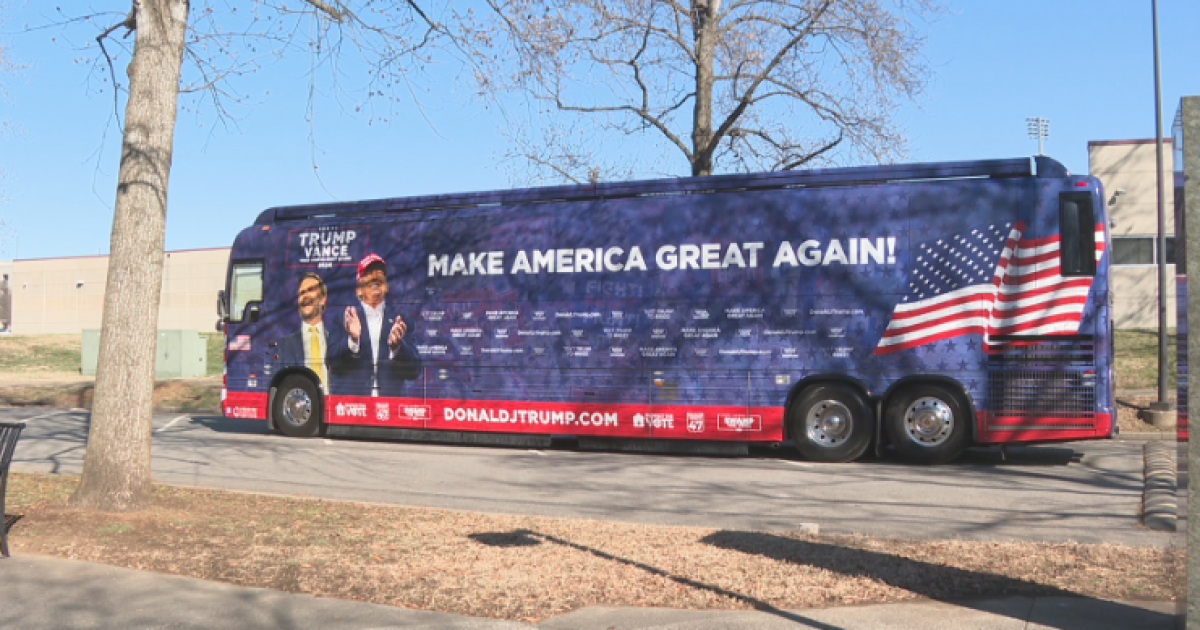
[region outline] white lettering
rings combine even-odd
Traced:
[[[554,250],[548,250],[544,252],[535,251],[533,255],[533,273],[538,273],[544,270],[552,273],[555,271],[554,256]]]
[[[511,273],[515,274],[519,272],[528,273],[532,273],[526,253],[522,250],[517,252],[511,272]]]
[[[732,266],[736,266],[740,268],[745,268],[746,264],[740,249],[736,243],[731,243],[727,249],[724,257],[721,263],[721,267],[726,269]]]
[[[699,260],[701,251],[699,246],[691,244],[685,244],[680,247],[680,269],[700,269]]]
[[[815,240],[806,240],[796,248],[796,252],[799,256],[799,263],[808,266],[812,266],[820,264],[821,260],[821,255],[819,250],[820,246],[819,242]]]
[[[556,255],[557,273],[571,273],[574,271],[573,266],[573,262],[574,250],[568,249],[560,249],[556,251]]]
[[[487,265],[487,273],[490,275],[499,275],[503,273],[503,252],[495,251],[487,253],[488,262]]]
[[[594,272],[593,265],[597,257],[595,251],[587,249],[576,249],[575,254],[576,272]]]
[[[643,271],[647,271],[647,267],[645,263],[639,247],[633,246],[630,250],[628,259],[625,264],[625,269],[628,270],[639,269]]]
[[[665,245],[660,247],[656,255],[656,264],[660,269],[669,270],[673,270],[677,268],[678,264],[678,259],[676,255],[676,247],[672,245]]]
[[[431,254],[429,257],[429,266],[428,273],[429,277],[434,277],[437,275],[446,275],[449,268],[449,256],[447,255],[438,256]]]
[[[621,271],[624,267],[623,263],[616,262],[612,259],[616,256],[623,254],[623,249],[619,247],[612,247],[607,250],[604,255],[604,266],[607,271]]]
[[[867,265],[868,259],[878,264],[884,264],[884,255],[885,243],[883,238],[876,238],[873,245],[871,239],[863,238],[860,241],[860,262]]]
[[[468,275],[473,275],[477,274],[486,276],[487,272],[484,265],[486,258],[486,253],[473,253],[475,252],[469,254],[469,268]]]
[[[789,242],[783,241],[778,250],[772,266],[778,268],[783,264],[787,264],[793,267],[798,265],[794,252]]]
[[[842,264],[848,264],[847,259],[839,240],[833,239],[829,244],[826,250],[824,259],[822,265],[829,265],[836,261]]]

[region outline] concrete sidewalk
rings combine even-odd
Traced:
[[[462,629],[630,630],[669,629],[673,630],[876,629],[1080,630],[1175,629],[1174,602],[1117,602],[1093,599],[1016,597],[948,603],[923,600],[911,603],[815,609],[755,611],[714,611],[595,607],[574,611],[533,625],[291,594],[40,556],[17,556],[0,561],[0,628],[11,630],[137,629],[141,628],[269,630],[347,630],[395,628]]]

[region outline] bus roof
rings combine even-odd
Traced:
[[[1046,156],[1036,156],[1032,158],[1021,158],[800,170],[574,185],[435,195],[278,207],[267,209],[258,216],[254,225],[267,225],[283,221],[295,221],[328,216],[364,215],[497,205],[594,200],[643,196],[704,193],[742,190],[863,185],[906,181],[1032,177],[1055,178],[1070,176],[1068,170],[1060,163]]]

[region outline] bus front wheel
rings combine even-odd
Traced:
[[[886,418],[888,435],[894,447],[903,458],[914,463],[927,464],[943,464],[955,459],[965,447],[969,428],[965,410],[959,398],[941,386],[935,385],[918,385],[901,392],[891,400],[887,408]]]
[[[314,437],[319,435],[322,423],[322,403],[319,391],[310,379],[297,375],[285,377],[275,397],[272,412],[275,425],[286,435],[292,437]]]
[[[797,449],[806,459],[821,462],[841,463],[855,460],[865,452],[871,440],[874,424],[869,405],[853,390],[838,384],[818,384],[805,389],[789,408],[789,428]]]

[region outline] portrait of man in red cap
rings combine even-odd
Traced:
[[[420,373],[420,359],[415,347],[409,342],[409,325],[400,313],[398,304],[390,304],[386,301],[388,290],[387,265],[384,259],[376,253],[370,253],[359,262],[356,279],[356,293],[360,304],[346,307],[342,320],[347,339],[348,357],[339,363],[338,394],[376,396],[403,396],[405,381],[416,379]]]

